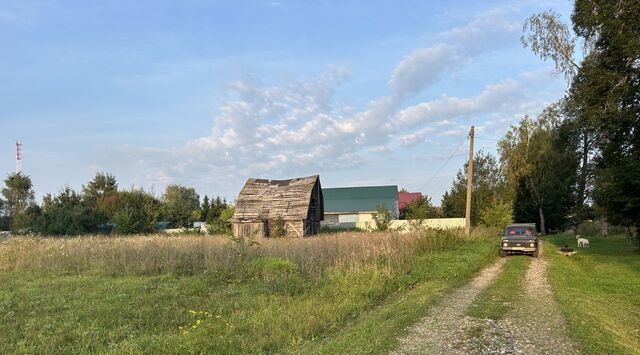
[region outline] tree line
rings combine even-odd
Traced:
[[[117,181],[113,175],[100,172],[78,192],[65,185],[56,195],[45,194],[40,204],[36,203],[31,178],[23,173],[9,174],[5,180],[0,201],[0,230],[11,230],[17,232],[31,232],[46,235],[73,235],[114,232],[120,234],[150,233],[166,227],[179,228],[187,228],[192,227],[193,222],[207,222],[212,233],[227,233],[230,229],[229,219],[233,214],[233,207],[219,196],[211,199],[205,195],[202,201],[194,188],[177,185],[168,185],[161,196],[157,197],[142,189],[132,188],[128,190],[119,189]]]
[[[535,221],[543,233],[577,225],[586,220],[601,219],[610,223],[635,229],[640,219],[640,19],[640,1],[576,0],[571,18],[572,29],[561,21],[558,14],[552,11],[546,11],[532,16],[525,21],[521,41],[542,59],[553,61],[558,73],[567,79],[568,88],[563,98],[547,106],[537,118],[525,117],[500,140],[497,147],[498,157],[481,152],[474,158],[473,194],[471,218],[473,224],[503,225],[511,220],[522,222]],[[464,215],[467,176],[466,163],[443,198],[442,213],[450,218]],[[581,61],[577,60],[579,48],[584,55]]]

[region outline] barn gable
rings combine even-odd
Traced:
[[[285,180],[274,180],[251,178],[246,182],[237,199],[234,216],[231,221],[234,225],[234,234],[247,234],[242,229],[251,230],[251,233],[267,236],[269,232],[268,223],[278,218],[282,218],[286,222],[288,235],[290,228],[294,235],[300,236],[317,233],[319,229],[319,224],[324,215],[324,204],[319,175]]]

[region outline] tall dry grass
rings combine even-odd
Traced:
[[[312,277],[321,276],[326,270],[336,268],[357,268],[371,263],[384,264],[393,269],[401,269],[410,263],[412,256],[449,249],[463,243],[467,238],[459,231],[426,231],[404,234],[389,232],[382,233],[348,232],[297,239],[256,239],[254,244],[247,240],[233,241],[221,236],[173,236],[161,235],[118,237],[87,236],[72,238],[17,237],[0,242],[0,271],[31,271],[76,274],[82,273],[115,275],[134,274],[142,275],[171,273],[192,274],[213,271],[228,273],[237,272],[257,257],[284,258],[296,264],[302,274]]]

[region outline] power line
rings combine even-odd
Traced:
[[[424,188],[430,184],[438,175],[446,165],[452,158],[457,152],[468,138],[469,137],[465,137],[456,148],[449,156],[442,165],[432,177],[418,190],[420,191],[424,191]]]
[[[487,140],[492,141],[500,142],[502,140],[493,138],[480,137],[476,136],[475,139]]]

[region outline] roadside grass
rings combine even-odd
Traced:
[[[578,344],[584,353],[636,354],[640,353],[640,254],[636,246],[626,245],[624,236],[617,235],[606,238],[590,237],[590,247],[585,249],[577,249],[575,236],[559,235],[545,238],[548,242],[545,251],[550,261],[549,274],[555,295],[568,322],[569,334]],[[558,248],[568,244],[579,252],[566,258],[558,253]]]
[[[331,334],[325,338],[317,339],[303,347],[301,353],[328,354],[334,353],[367,354],[387,353],[397,347],[397,340],[406,333],[407,327],[415,323],[427,314],[429,308],[439,301],[453,289],[462,285],[470,280],[474,274],[495,259],[497,255],[496,249],[497,241],[489,239],[484,239],[473,242],[458,249],[437,254],[429,255],[418,260],[408,279],[424,280],[406,292],[400,292],[379,307],[364,313],[359,317],[350,322],[336,334]]]
[[[426,232],[418,235],[362,234],[336,235],[295,240],[265,241],[257,248],[191,237],[180,239],[133,239],[101,240],[76,238],[72,240],[16,240],[0,243],[0,255],[11,259],[1,259],[0,286],[0,353],[218,353],[329,352],[376,353],[393,348],[397,334],[424,315],[426,309],[449,289],[461,284],[495,257],[495,240],[484,237],[467,238],[452,232]],[[141,258],[154,265],[141,263]]]
[[[501,272],[490,286],[485,289],[479,296],[477,300],[471,305],[467,311],[467,315],[477,318],[484,319],[491,319],[496,320],[501,319],[514,308],[514,304],[520,299],[522,299],[524,278],[528,267],[531,261],[531,257],[524,255],[508,256]]]

